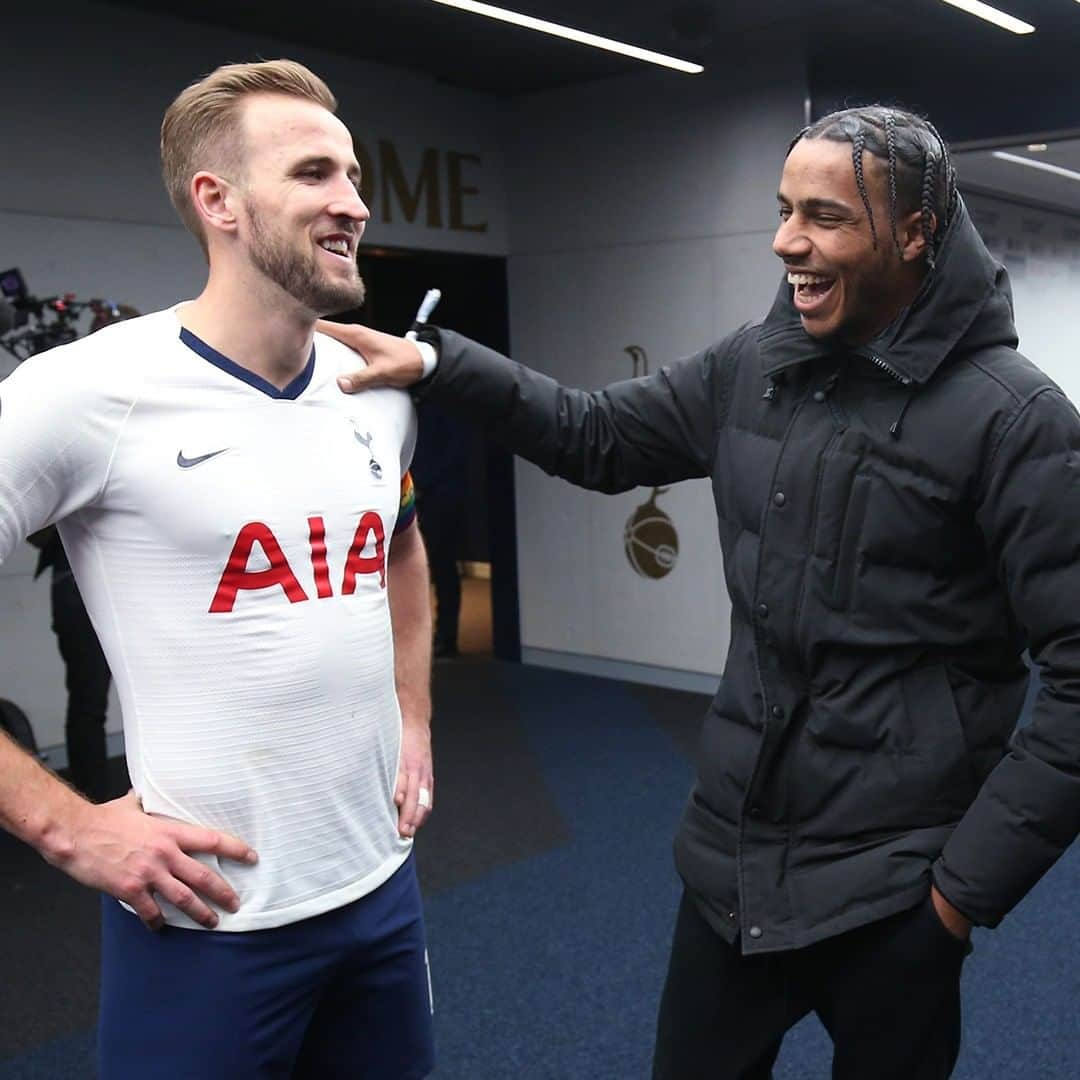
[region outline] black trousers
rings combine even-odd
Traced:
[[[910,910],[800,950],[774,954],[745,956],[713,931],[685,892],[678,915],[668,975],[661,1004],[654,1061],[653,1080],[769,1080],[784,1034],[810,1011],[817,1014],[834,1042],[833,1080],[945,1080],[954,1068],[960,1047],[960,973],[968,945],[947,932],[928,899]]]
[[[65,682],[68,698],[65,729],[69,775],[72,783],[90,799],[99,802],[109,797],[105,725],[111,675],[101,647],[72,576],[67,574],[54,578],[51,594],[53,627],[65,667]]]

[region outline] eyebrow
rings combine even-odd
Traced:
[[[833,212],[855,217],[855,212],[852,207],[841,201],[818,197],[812,197],[798,202],[800,208],[811,213],[822,212]],[[779,202],[791,205],[791,201],[779,191],[776,196]]]
[[[294,163],[291,168],[291,172],[297,172],[305,168],[315,166],[332,169],[336,167],[336,161],[328,155],[311,155]],[[359,184],[361,177],[361,170],[358,163],[354,162],[347,167],[346,172],[350,179]]]

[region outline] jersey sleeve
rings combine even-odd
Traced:
[[[393,535],[403,532],[413,524],[416,518],[416,501],[415,490],[411,474],[407,469],[402,477],[399,509]]]
[[[0,384],[0,562],[5,561],[26,536],[93,502],[104,486],[112,440],[109,421],[99,406],[105,396],[96,390],[86,368],[90,359],[75,343],[28,359]]]
[[[416,409],[411,399],[407,399],[407,408],[402,436],[400,463],[403,477],[411,465],[415,451],[418,432],[418,423]]]

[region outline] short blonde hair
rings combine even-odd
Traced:
[[[207,253],[207,243],[202,222],[191,200],[190,183],[195,173],[204,169],[235,175],[243,166],[243,151],[238,105],[250,94],[275,93],[312,101],[334,113],[338,103],[324,81],[298,62],[280,59],[254,63],[224,65],[182,91],[164,113],[160,143],[163,178],[171,200],[183,222]]]

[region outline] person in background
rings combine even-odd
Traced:
[[[103,802],[109,794],[109,784],[105,726],[111,676],[107,661],[80,594],[56,527],[50,526],[27,537],[28,542],[39,549],[35,580],[47,570],[51,572],[50,605],[52,626],[64,666],[66,695],[65,736],[68,775],[73,785],[93,802]]]

